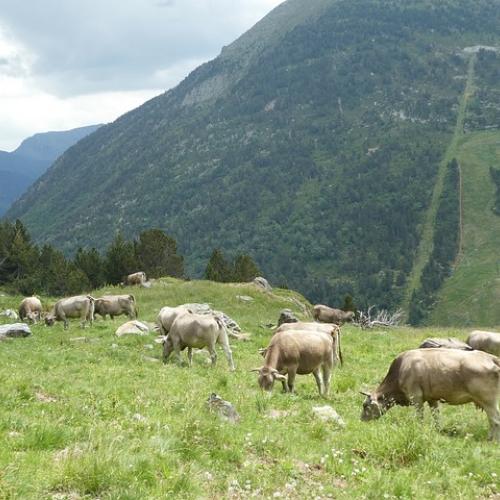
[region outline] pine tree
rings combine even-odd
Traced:
[[[157,278],[164,276],[171,276],[179,278],[183,277],[184,271],[183,257],[177,253],[177,242],[160,229],[150,229],[141,233],[138,240],[135,244],[135,252],[140,270],[144,271],[148,277]]]
[[[100,288],[106,283],[104,261],[98,251],[94,248],[87,250],[79,248],[74,259],[74,264],[76,268],[83,272],[91,286],[92,289]]]
[[[105,260],[105,273],[107,282],[111,284],[118,284],[129,274],[138,271],[138,265],[135,253],[134,244],[125,240],[120,232],[119,232],[107,250]]]
[[[249,282],[261,274],[256,264],[252,258],[249,255],[241,254],[235,258],[233,276],[234,281],[239,282]]]
[[[233,274],[230,263],[226,260],[223,254],[219,249],[215,249],[212,254],[207,265],[205,272],[205,278],[212,281],[221,282],[229,282],[233,279]]]

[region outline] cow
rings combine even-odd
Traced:
[[[457,339],[453,338],[426,338],[419,346],[419,348],[436,348],[453,349],[457,349],[469,351],[474,350],[469,345]]]
[[[23,299],[19,307],[18,313],[21,320],[24,320],[28,319],[34,323],[41,319],[42,311],[42,304],[39,298],[35,296],[31,296]]]
[[[92,325],[94,317],[94,307],[95,299],[89,295],[83,295],[81,296],[75,296],[59,300],[54,306],[52,310],[45,318],[45,322],[47,326],[52,326],[57,321],[64,321],[64,329],[67,329],[69,325],[68,318],[81,318],[81,326],[84,327],[86,322],[90,323]]]
[[[494,332],[476,330],[476,331],[471,332],[466,341],[466,342],[471,348],[489,353],[500,357],[500,333]]]
[[[434,417],[438,423],[439,402],[445,402],[455,406],[472,402],[485,411],[488,417],[490,425],[489,438],[500,441],[500,412],[498,407],[500,398],[500,359],[490,354],[479,351],[467,351],[452,349],[428,348],[430,349],[417,349],[406,351],[397,356],[391,364],[387,376],[373,393],[363,393],[366,397],[362,408],[361,420],[366,421],[378,418],[394,405],[415,405],[419,416],[423,418],[423,405],[426,401],[431,408]]]
[[[170,332],[171,327],[175,320],[179,315],[188,313],[192,313],[191,309],[183,305],[175,307],[164,306],[160,311],[157,318],[157,323],[159,327],[160,334],[165,336]]]
[[[137,310],[135,298],[133,295],[108,295],[95,299],[95,314],[100,314],[105,320],[108,313],[112,320],[116,316],[126,314],[131,319],[137,319]]]
[[[181,357],[180,352],[188,347],[188,361],[190,368],[192,365],[192,348],[202,349],[206,347],[210,354],[212,366],[216,366],[217,356],[215,344],[221,344],[224,350],[231,372],[235,369],[228,338],[228,333],[222,319],[216,315],[203,315],[190,313],[186,313],[178,316],[173,323],[167,336],[163,338],[163,360],[165,364],[171,354],[174,350],[180,363]]]
[[[294,385],[296,373],[300,375],[313,373],[315,378],[320,396],[328,397],[330,386],[331,372],[335,364],[335,353],[334,338],[330,334],[317,330],[296,330],[291,329],[278,332],[272,337],[266,353],[263,366],[252,370],[258,372],[258,381],[260,388],[271,392],[276,379],[282,382],[284,392],[294,392]]]
[[[313,306],[313,316],[316,321],[326,323],[333,323],[339,325],[341,325],[346,322],[352,321],[354,317],[354,312],[350,311],[344,311],[339,309],[335,309],[325,305],[320,304]]]
[[[333,323],[300,322],[294,323],[284,323],[275,330],[275,334],[281,331],[290,330],[297,330],[322,331],[330,335],[334,338],[336,359],[340,362],[341,366],[343,363],[343,358],[341,348],[341,330],[339,326]]]
[[[147,280],[146,278],[146,274],[143,272],[137,272],[135,273],[129,274],[129,275],[125,277],[124,282],[125,285],[138,285],[140,286],[145,284]]]

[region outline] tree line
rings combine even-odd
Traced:
[[[127,241],[120,232],[102,254],[96,248],[79,248],[73,258],[69,258],[50,244],[40,246],[33,242],[28,231],[21,221],[0,223],[0,285],[11,292],[26,295],[38,294],[56,296],[72,295],[89,291],[107,285],[116,285],[123,281],[124,277],[136,271],[144,271],[149,278],[157,278],[167,276],[186,279],[183,256],[179,254],[176,240],[159,229],[149,229],[141,232],[137,239]],[[205,272],[205,278],[214,281],[227,282],[232,281],[249,282],[260,273],[252,258],[247,255],[238,255],[231,263],[224,255],[220,249],[214,249]]]

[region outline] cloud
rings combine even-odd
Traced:
[[[121,0],[49,0],[30,2],[28,16],[25,2],[3,0],[0,12],[0,139],[0,149],[12,149],[28,135],[52,129],[60,130],[88,124],[111,121],[150,98],[174,86],[201,63],[215,57],[221,50],[254,24],[283,0]]]

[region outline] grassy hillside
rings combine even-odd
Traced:
[[[264,396],[258,388],[255,374],[248,371],[262,363],[256,349],[267,344],[271,332],[260,327],[261,323],[275,322],[280,308],[290,307],[299,314],[304,299],[292,292],[279,290],[270,295],[249,285],[224,285],[205,282],[164,280],[148,290],[125,290],[136,294],[142,319],[152,320],[161,306],[204,300],[232,315],[253,338],[247,343],[232,342],[237,371],[230,374],[221,351],[217,367],[211,370],[204,355],[195,355],[193,368],[157,362],[161,352],[151,337],[118,339],[112,334],[121,321],[96,321],[93,327],[82,331],[74,322],[66,333],[60,324],[51,329],[36,325],[33,337],[0,343],[0,499],[211,498],[492,498],[500,493],[500,446],[486,442],[487,426],[485,415],[469,406],[443,408],[443,431],[435,431],[428,414],[423,425],[418,422],[412,409],[394,408],[378,422],[364,423],[359,420],[362,398],[357,391],[371,387],[381,380],[396,353],[416,345],[427,335],[465,336],[461,330],[398,330],[363,332],[353,327],[343,328],[344,367],[335,371],[332,397],[328,402],[318,397],[312,376],[298,376],[296,395],[282,394],[277,386],[271,397]],[[242,418],[239,425],[225,424],[207,412],[204,402],[213,391],[234,404]],[[346,422],[345,429],[315,420],[311,407],[332,404]],[[20,298],[0,296],[0,309],[16,306]],[[254,302],[240,302],[235,295],[252,295]],[[271,411],[287,412],[285,416],[269,418]]]
[[[493,326],[500,327],[500,217],[492,211],[495,201],[496,189],[489,171],[491,166],[496,167],[500,164],[500,131],[476,132],[462,139],[457,150],[457,158],[461,166],[463,206],[463,252],[456,265],[453,274],[445,283],[431,320],[434,324]]]

